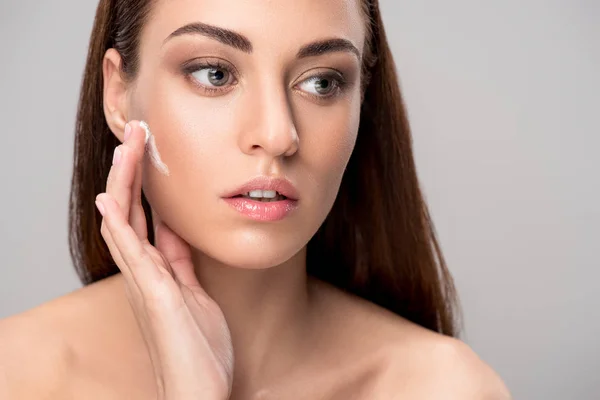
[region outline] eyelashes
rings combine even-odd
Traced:
[[[203,60],[201,61],[193,61],[186,63],[182,66],[182,72],[186,80],[205,93],[212,94],[226,93],[234,88],[237,81],[238,72],[235,67],[226,65],[219,60]],[[335,70],[335,72],[318,73],[307,78],[297,84],[301,86],[308,83],[308,87],[317,87],[317,93],[309,93],[302,90],[303,94],[319,101],[330,100],[341,95],[346,89],[349,83],[341,72]],[[327,93],[323,94],[318,91],[323,88],[328,89]],[[219,81],[216,84],[210,81],[215,78]],[[323,85],[324,81],[329,83]],[[206,82],[199,82],[202,80]]]

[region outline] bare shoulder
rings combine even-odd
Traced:
[[[59,382],[64,375],[61,371],[65,368],[69,355],[60,339],[47,330],[45,324],[40,321],[35,321],[30,318],[31,313],[26,313],[0,320],[0,399],[25,399],[44,398],[45,393],[49,393],[60,386]],[[40,333],[46,331],[45,335]]]
[[[351,338],[353,349],[361,348],[369,357],[363,357],[369,366],[365,371],[369,371],[371,378],[367,384],[368,398],[383,399],[419,398],[425,400],[450,400],[454,399],[469,400],[511,400],[510,393],[500,376],[487,364],[463,341],[427,329],[364,299],[328,286],[330,304],[335,305],[338,314],[352,316],[349,320],[353,334]]]
[[[386,370],[380,377],[376,391],[378,398],[387,399],[404,398],[408,393],[415,398],[437,400],[450,400],[454,399],[467,400],[512,400],[510,392],[498,374],[487,364],[465,343],[457,339],[446,337],[442,337],[435,340],[428,339],[414,345],[412,350],[401,347],[391,348]]]
[[[22,313],[0,320],[0,398],[15,399],[53,398],[58,396],[62,383],[71,362],[72,353],[69,346],[64,337],[56,326],[54,313],[57,301],[54,300]]]
[[[127,324],[127,309],[123,304],[120,283],[117,277],[110,277],[62,296],[22,313],[0,320],[0,399],[57,399],[80,398],[81,390],[94,390],[94,386],[108,398],[114,398],[102,390],[101,379],[112,379],[112,370],[119,366],[103,369],[115,354],[120,354],[125,362],[135,347],[135,342],[123,338],[135,337],[135,327]],[[91,373],[97,373],[98,383],[87,380]]]

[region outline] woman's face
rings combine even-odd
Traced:
[[[156,3],[141,36],[139,74],[128,93],[129,118],[145,120],[152,130],[162,159],[171,173],[164,176],[147,161],[144,167],[144,192],[155,212],[182,238],[207,256],[231,266],[245,268],[265,268],[283,263],[303,248],[321,225],[334,203],[345,168],[355,144],[360,114],[360,63],[365,33],[359,0],[245,0],[161,0]],[[239,212],[223,198],[256,176],[283,178],[292,183],[298,194],[294,210],[279,220],[260,221]],[[348,44],[326,51],[327,46],[305,48],[308,44],[331,39],[345,39]]]

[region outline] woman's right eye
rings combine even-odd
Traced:
[[[222,86],[230,85],[234,79],[233,74],[230,69],[219,62],[214,64],[207,62],[191,65],[184,68],[185,75],[190,79],[191,79],[193,84],[210,93],[214,93],[226,91]]]
[[[208,86],[215,86],[220,87],[228,83],[229,78],[231,74],[226,70],[210,67],[205,68],[201,68],[196,71],[192,75],[197,81],[203,85]]]

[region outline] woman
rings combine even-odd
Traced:
[[[84,288],[1,322],[0,387],[6,398],[107,399],[509,399],[503,381],[458,338],[458,307],[452,279],[446,267],[417,181],[406,114],[376,0],[310,0],[277,2],[226,0],[218,2],[192,1],[100,0],[93,29],[78,112],[71,203],[71,252]]]

